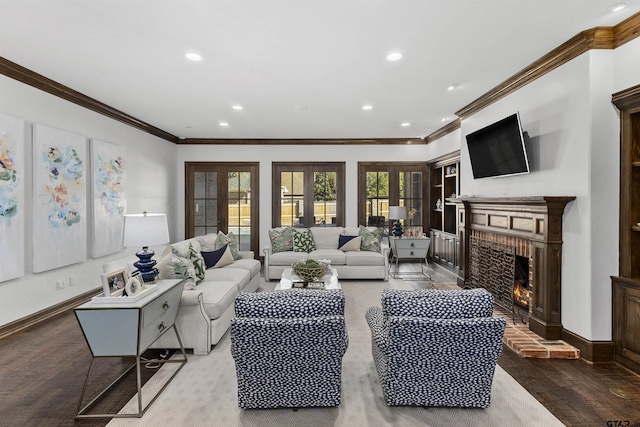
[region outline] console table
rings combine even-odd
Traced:
[[[141,417],[188,360],[178,331],[174,325],[184,286],[184,280],[160,280],[156,285],[155,291],[137,301],[131,302],[103,302],[92,300],[75,308],[75,313],[93,357],[84,383],[77,409],[76,418],[120,417],[122,418]],[[159,337],[172,329],[176,335],[182,354],[182,358],[166,360],[153,360],[162,366],[167,363],[175,363],[180,364],[171,376],[144,408],[142,404],[141,356]],[[130,371],[136,367],[138,412],[129,414],[88,414],[87,410]],[[127,369],[92,400],[83,407],[82,403],[94,363],[99,357],[121,357],[123,356],[135,356],[135,363]]]
[[[397,278],[399,269],[398,264],[399,259],[408,259],[419,260],[420,264],[420,275],[432,280],[429,274],[425,273],[423,263],[423,261],[426,265],[426,259],[430,244],[430,238],[418,237],[397,237],[389,236],[390,244],[392,255],[392,261],[389,266],[390,273],[393,278]]]

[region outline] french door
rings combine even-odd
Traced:
[[[259,166],[257,162],[185,162],[185,238],[221,231],[225,233],[232,232],[238,239],[240,250],[252,250],[258,256],[259,234],[259,196],[258,173]]]

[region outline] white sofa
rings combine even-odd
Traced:
[[[193,349],[193,355],[205,355],[209,353],[213,345],[217,344],[230,326],[230,321],[234,314],[234,300],[240,291],[255,292],[259,287],[261,266],[260,261],[256,260],[252,251],[240,251],[241,258],[224,267],[206,269],[204,280],[193,288],[184,290],[177,315],[176,324],[185,349]],[[217,235],[213,234],[205,236],[200,236],[172,244],[165,252],[156,266],[160,270],[159,279],[172,278],[169,262],[171,255],[171,246],[192,244],[196,251],[213,249],[202,246],[204,242],[210,242]],[[175,334],[166,334],[153,344],[153,348],[179,348]]]
[[[360,228],[326,227],[311,227],[311,231],[316,249],[310,252],[301,252],[291,251],[273,252],[271,244],[263,248],[264,256],[264,276],[266,281],[279,280],[285,268],[302,259],[327,259],[331,261],[332,267],[336,268],[339,279],[381,279],[388,282],[389,274],[389,248],[386,238],[381,242],[381,252],[365,251],[343,251],[338,248],[339,236],[359,236]],[[294,229],[302,233],[308,229]],[[281,232],[283,228],[271,229]],[[376,227],[367,227],[368,230],[374,230]]]

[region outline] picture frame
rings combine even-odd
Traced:
[[[423,237],[423,227],[421,226],[413,226],[411,227],[405,227],[404,232],[404,237],[409,237],[416,238]]]
[[[128,280],[128,275],[126,269],[122,268],[124,269],[119,269],[112,272],[101,275],[101,279],[103,287],[104,295],[105,297],[118,296],[122,295],[125,287]]]

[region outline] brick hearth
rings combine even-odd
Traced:
[[[521,357],[526,358],[568,359],[579,359],[580,355],[580,351],[576,348],[568,344],[561,340],[546,340],[528,329],[528,325],[523,323],[518,318],[514,324],[511,313],[509,313],[498,308],[494,310],[494,316],[504,317],[507,321],[506,327],[503,339],[503,343]]]

